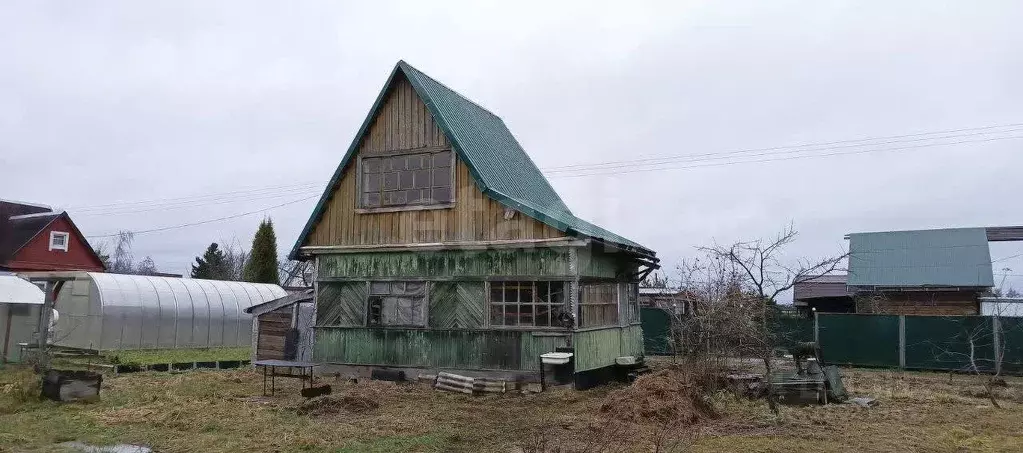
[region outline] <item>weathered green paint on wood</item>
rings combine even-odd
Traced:
[[[392,278],[399,277],[422,278],[485,278],[495,276],[533,276],[550,277],[570,275],[567,248],[549,248],[488,250],[454,250],[410,252],[351,253],[347,254],[325,255],[320,257],[319,279],[344,278]]]
[[[620,252],[610,251],[604,251],[594,248],[580,248],[578,251],[578,268],[580,277],[614,279],[625,281],[629,275],[637,272],[638,266],[632,261],[628,261],[628,255]]]
[[[605,329],[576,332],[573,337],[573,346],[575,350],[575,372],[581,372],[614,365],[617,357],[628,355],[637,356],[643,356],[643,339],[641,326],[637,325],[622,327],[616,327]]]
[[[431,284],[430,291],[429,324],[430,328],[453,329],[470,329],[481,328],[485,326],[486,305],[484,282],[436,282]]]
[[[535,336],[529,331],[435,330],[317,327],[315,336],[314,361],[356,365],[405,366],[432,368],[514,370],[529,371],[538,371],[540,351],[549,352],[566,344],[567,337]]]
[[[319,282],[316,300],[317,308],[317,316],[316,325],[349,326],[365,326],[367,291],[367,284],[363,282]]]

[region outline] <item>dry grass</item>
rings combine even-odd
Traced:
[[[379,382],[332,382],[334,394],[307,402],[298,395],[298,381],[278,380],[277,398],[261,398],[261,375],[253,371],[196,371],[178,374],[144,373],[105,378],[101,401],[88,404],[59,404],[31,399],[32,374],[9,368],[0,370],[0,451],[59,451],[58,442],[81,441],[93,444],[134,443],[149,445],[159,452],[214,451],[497,451],[560,452],[573,451],[652,451],[655,444],[700,452],[751,451],[946,451],[1020,451],[1023,447],[1023,380],[1009,379],[1007,387],[1000,387],[1005,409],[994,409],[977,393],[979,386],[970,376],[954,376],[950,384],[948,375],[861,370],[845,371],[847,386],[853,394],[877,397],[881,405],[870,410],[841,404],[824,407],[783,407],[780,418],[772,416],[764,405],[719,393],[707,400],[718,417],[697,416],[698,424],[670,425],[655,417],[628,417],[624,415],[662,402],[656,398],[632,407],[620,401],[637,390],[611,387],[582,392],[557,389],[542,394],[470,396],[434,391],[426,387]],[[639,389],[648,395],[670,395],[687,383],[648,377]]]

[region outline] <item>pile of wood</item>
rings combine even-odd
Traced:
[[[462,393],[470,395],[484,393],[504,393],[508,390],[507,381],[485,378],[475,378],[444,372],[439,372],[434,382],[434,388],[440,390]]]

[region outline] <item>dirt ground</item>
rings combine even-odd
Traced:
[[[493,451],[498,452],[653,451],[726,452],[733,451],[854,451],[858,452],[927,451],[1023,451],[1023,379],[1008,379],[1007,386],[998,388],[1002,409],[992,408],[974,377],[933,373],[904,373],[874,370],[844,370],[845,383],[851,394],[878,398],[878,407],[862,408],[847,404],[818,407],[783,407],[780,416],[774,417],[762,402],[742,400],[723,392],[686,400],[681,410],[663,402],[686,382],[648,382],[642,390],[648,393],[642,403],[630,404],[626,388],[612,386],[581,392],[559,388],[542,394],[471,396],[435,391],[423,386],[375,382],[333,382],[333,396],[307,401],[298,394],[298,381],[279,380],[276,398],[261,398],[261,375],[253,370],[131,374],[105,378],[100,402],[63,404],[37,400],[38,389],[30,372],[9,367],[0,370],[0,451],[65,451],[61,443],[79,441],[95,445],[142,444],[158,452],[296,451],[391,452]]]

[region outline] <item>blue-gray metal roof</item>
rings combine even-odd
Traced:
[[[930,286],[982,287],[993,287],[994,283],[988,239],[984,228],[957,228],[951,229],[857,233],[849,235],[849,286],[917,287]]]
[[[322,213],[349,160],[353,158],[363,137],[384,101],[387,90],[400,72],[407,78],[450,141],[455,152],[466,164],[483,193],[501,203],[567,234],[587,236],[623,249],[651,257],[656,253],[639,244],[575,216],[564,203],[500,118],[403,61],[399,61],[379,94],[375,103],[336,171],[290,254],[293,260],[298,256],[298,251]]]

